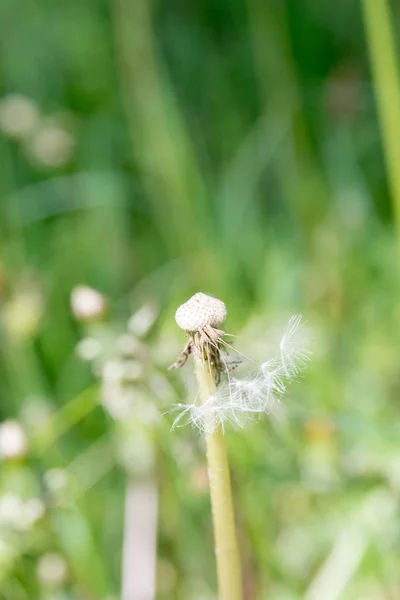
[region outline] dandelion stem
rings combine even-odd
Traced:
[[[374,80],[378,112],[387,166],[389,187],[391,193],[398,236],[400,236],[400,172],[399,168],[400,160],[400,86],[399,67],[397,59],[394,31],[392,25],[388,0],[361,0],[364,17],[367,43],[369,47],[372,73]]]
[[[208,468],[213,519],[215,547],[219,593],[219,600],[242,600],[242,588],[240,558],[236,534],[229,467],[222,427],[220,424],[215,427],[206,428],[206,437]],[[199,351],[195,353],[195,366],[201,400],[205,402],[216,393],[216,382],[205,358]]]

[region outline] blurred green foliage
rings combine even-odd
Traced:
[[[275,417],[226,434],[231,456],[247,600],[346,600],[396,598],[400,595],[398,498],[400,493],[399,348],[400,342],[398,256],[359,3],[301,0],[168,2],[78,0],[2,0],[0,6],[0,384],[0,418],[20,421],[28,436],[26,452],[0,462],[0,600],[109,600],[119,598],[125,483],[154,477],[159,491],[157,600],[206,600],[216,597],[210,516],[202,439],[188,428],[170,432],[169,406],[185,397],[188,372],[165,376],[183,341],[172,319],[175,307],[199,290],[224,298],[229,310],[228,330],[243,335],[236,343],[251,355],[262,354],[270,327],[301,310],[309,323],[314,361]],[[129,418],[103,410],[99,380],[76,347],[82,338],[101,342],[101,365],[121,361],[121,340],[128,318],[143,306],[158,307],[150,328],[130,333],[135,364],[141,365],[132,387],[133,401]],[[109,300],[106,313],[99,322],[89,324],[73,317],[70,307],[71,290],[82,284],[98,289]],[[49,555],[65,561],[56,584],[43,575]],[[398,7],[393,6],[393,20],[398,23]]]

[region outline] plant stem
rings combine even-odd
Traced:
[[[236,534],[230,477],[228,460],[222,428],[220,425],[206,434],[207,457],[214,530],[214,535],[219,593],[219,600],[243,600],[242,590],[240,558]],[[216,384],[213,376],[208,366],[201,355],[195,355],[196,374],[202,401],[207,401],[216,391]]]
[[[132,478],[128,483],[126,491],[125,500],[124,537],[123,550],[122,587],[122,600],[154,600],[156,583],[157,509],[158,498],[156,481],[150,477],[146,480],[137,481]]]
[[[400,238],[400,97],[400,85],[399,68],[396,55],[396,47],[388,0],[361,0],[363,10],[367,42],[369,47],[371,66],[374,81],[378,112],[386,159],[389,183],[398,235]]]

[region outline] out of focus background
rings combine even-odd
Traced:
[[[294,313],[303,313],[314,358],[311,366],[272,415],[241,430],[227,429],[247,600],[393,600],[400,597],[400,518],[400,329],[398,228],[385,160],[387,149],[381,134],[361,3],[312,0],[218,0],[157,2],[122,0],[2,0],[0,7],[0,581],[0,600],[216,600],[216,583],[206,465],[202,437],[189,426],[171,430],[173,405],[194,398],[190,367],[168,374],[167,370],[185,341],[173,318],[175,308],[199,290],[222,298],[228,306],[227,331],[241,336],[234,344],[252,357],[267,356],[277,328]],[[382,99],[396,103],[391,86],[380,88]],[[394,2],[390,16],[395,33],[400,14]]]

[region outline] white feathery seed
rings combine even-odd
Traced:
[[[302,326],[302,315],[295,315],[289,321],[282,334],[278,355],[252,368],[245,378],[232,377],[228,370],[224,378],[217,387],[216,394],[209,397],[207,401],[202,404],[197,397],[192,404],[178,404],[173,409],[179,411],[171,428],[180,427],[188,423],[204,433],[212,433],[219,424],[224,428],[227,423],[241,428],[244,422],[257,416],[268,413],[275,402],[279,402],[286,392],[289,384],[298,377],[311,360],[311,352],[301,347],[296,341],[296,335]]]
[[[310,360],[310,352],[307,351],[301,348],[295,338],[302,326],[302,316],[298,314],[293,316],[292,316],[283,332],[283,333],[280,343],[281,361],[284,372],[289,377],[294,377],[305,368]]]

